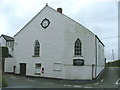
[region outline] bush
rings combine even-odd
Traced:
[[[4,57],[4,58],[9,56],[8,52],[8,48],[6,47],[0,47],[0,57]]]
[[[120,67],[120,60],[115,60],[117,61],[109,62],[107,63],[106,66],[111,67]]]

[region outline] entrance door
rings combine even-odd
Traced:
[[[21,76],[25,76],[26,74],[26,64],[24,63],[20,63],[20,74]]]

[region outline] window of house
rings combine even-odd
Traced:
[[[10,47],[12,47],[12,40],[10,43]]]
[[[35,67],[36,67],[35,70],[35,74],[39,74],[40,76],[41,72],[41,63],[37,63]]]
[[[14,47],[12,47],[12,51],[14,51]]]
[[[38,40],[36,40],[35,43],[34,50],[34,54],[35,56],[39,56],[40,52],[39,54],[40,50],[40,45]]]
[[[10,47],[10,42],[8,42],[8,47]]]
[[[74,54],[75,56],[79,56],[80,55],[81,57],[82,53],[82,51],[81,47],[82,49],[82,44],[80,40],[81,39],[77,39],[75,43],[74,50]]]
[[[6,42],[6,47],[8,47],[8,42]]]
[[[41,69],[41,63],[37,63],[39,64],[36,64],[36,69]]]

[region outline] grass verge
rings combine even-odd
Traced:
[[[2,75],[2,87],[7,87],[8,85],[4,75]]]

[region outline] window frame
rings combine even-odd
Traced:
[[[74,56],[82,56],[82,43],[80,39],[79,38],[75,41],[74,48]]]
[[[41,63],[36,63],[35,66],[35,73],[33,74],[37,75],[41,75],[41,71],[42,67]]]
[[[34,56],[32,57],[39,57],[40,55],[40,44],[38,40],[36,40],[34,44]]]

